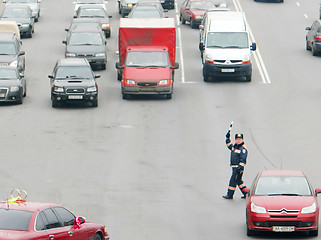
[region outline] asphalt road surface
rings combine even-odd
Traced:
[[[22,105],[0,104],[0,157],[0,195],[3,200],[9,197],[12,188],[25,189],[28,193],[28,200],[52,202],[62,204],[88,220],[105,224],[112,239],[117,240],[181,240],[246,239],[245,206],[238,189],[233,201],[221,199],[226,192],[230,175],[229,152],[225,145],[225,135],[230,122],[234,121],[232,133],[243,132],[249,152],[248,161],[244,176],[245,183],[249,186],[259,170],[268,169],[299,169],[305,172],[315,187],[321,187],[321,169],[319,149],[321,136],[320,113],[321,84],[319,71],[321,62],[321,57],[313,57],[311,52],[305,50],[305,27],[310,26],[318,16],[319,0],[286,0],[283,4],[254,2],[250,0],[241,0],[241,6],[244,10],[269,77],[270,82],[263,82],[260,70],[261,65],[254,61],[252,83],[227,81],[205,83],[202,78],[202,65],[198,47],[199,31],[178,23],[177,59],[181,67],[176,73],[174,94],[172,101],[156,97],[139,97],[129,100],[122,100],[120,86],[115,70],[119,16],[116,0],[109,0],[108,5],[109,12],[112,16],[112,36],[108,41],[108,62],[106,71],[95,71],[102,76],[98,79],[99,91],[99,105],[97,109],[86,106],[70,105],[55,109],[51,108],[49,77],[57,60],[64,57],[64,46],[61,41],[67,36],[64,29],[68,27],[73,17],[73,0],[42,0],[41,17],[35,27],[34,38],[22,40],[26,58],[27,96]],[[280,238],[306,238],[304,235],[264,235],[255,238],[261,239]],[[177,18],[177,10],[169,10],[168,15]],[[235,9],[235,2],[230,1],[230,8]],[[181,6],[182,1],[178,0],[176,5]]]

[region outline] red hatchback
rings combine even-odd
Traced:
[[[316,189],[314,190],[304,174],[300,171],[287,171],[275,170],[273,171],[261,171],[256,177],[252,185],[251,189],[245,189],[248,194],[246,201],[246,212],[247,234],[248,236],[255,235],[259,231],[285,232],[304,231],[308,231],[310,236],[318,236],[319,207],[316,194],[321,193],[321,189]]]
[[[101,224],[86,222],[84,217],[78,217],[62,206],[56,204],[48,203],[32,202],[12,203],[2,202],[0,208],[0,240],[11,240],[15,239],[32,240],[57,240],[68,239],[87,240],[91,239],[96,240],[102,240],[109,239],[105,226]]]

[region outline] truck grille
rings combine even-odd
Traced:
[[[70,94],[84,94],[85,93],[85,89],[83,88],[67,88],[66,92]]]
[[[145,87],[157,86],[157,82],[138,82],[137,85],[140,86],[147,86]]]
[[[0,88],[0,100],[5,100],[6,98],[7,92],[8,94],[8,89],[6,88]]]

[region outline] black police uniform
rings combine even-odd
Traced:
[[[232,166],[232,176],[231,176],[228,188],[227,195],[223,197],[227,199],[232,199],[237,185],[243,194],[243,198],[245,197],[246,193],[242,191],[246,186],[243,181],[242,178],[243,173],[246,162],[248,151],[243,141],[241,144],[232,144],[230,139],[228,138],[227,137],[226,142],[227,147],[231,150],[230,163],[231,168]],[[243,135],[241,134],[236,134],[235,138],[240,137],[243,139]]]

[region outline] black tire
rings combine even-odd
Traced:
[[[23,97],[26,97],[27,88],[25,86],[25,90],[23,94]]]
[[[308,43],[308,40],[306,38],[306,50],[311,51],[311,48]]]
[[[184,25],[186,22],[186,20],[184,20],[182,15],[180,15],[180,19],[182,24]]]
[[[28,38],[32,38],[32,30],[30,30],[30,31],[27,35]]]
[[[251,82],[252,75],[251,74],[246,76],[246,80],[247,82]]]
[[[252,230],[249,229],[247,224],[247,236],[256,236],[257,235],[256,231]]]
[[[105,70],[106,68],[106,64],[103,64],[100,66],[101,70]]]
[[[318,236],[318,229],[316,230],[309,231],[309,236],[316,237]]]
[[[121,81],[122,79],[122,75],[118,73],[120,72],[117,71],[117,80]]]
[[[210,78],[204,71],[203,69],[203,78],[204,82],[209,82],[210,80]]]
[[[129,99],[129,95],[127,94],[122,94],[122,98],[125,99]]]
[[[95,234],[93,240],[102,240],[101,236],[99,234]]]
[[[190,24],[192,29],[196,28],[196,26],[194,22],[194,20],[190,20]]]
[[[56,102],[58,101],[52,100],[52,107],[55,108],[60,106],[60,103]]]
[[[168,94],[166,94],[166,99],[172,99],[172,93]]]
[[[98,107],[98,100],[96,99],[95,101],[91,102],[92,107]]]
[[[318,55],[316,51],[315,52],[314,48],[312,44],[312,54],[313,56],[317,56]]]

